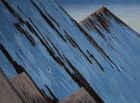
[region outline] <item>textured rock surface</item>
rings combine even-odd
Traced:
[[[23,103],[21,99],[15,90],[14,90],[9,81],[3,73],[3,72],[0,71],[0,103]]]
[[[11,83],[15,89],[22,98],[25,103],[49,103],[45,98],[40,92],[30,79],[25,73],[21,73],[23,74],[20,74],[10,80]]]
[[[63,101],[59,102],[60,103],[97,103],[91,96],[84,88],[82,88],[77,92],[75,93],[70,96],[65,98]]]

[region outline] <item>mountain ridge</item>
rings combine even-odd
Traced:
[[[136,31],[132,29],[129,25],[126,24],[128,23],[126,23],[118,17],[111,12],[106,6],[103,6],[101,7],[95,11],[85,18],[79,22],[78,21],[79,24],[85,22],[89,19],[98,15],[99,17],[102,13],[103,14],[110,16],[113,16],[115,18],[113,19],[117,19],[115,20],[119,22],[117,23],[122,23],[124,25],[128,27],[128,29],[130,29],[139,36],[140,36],[140,34]]]

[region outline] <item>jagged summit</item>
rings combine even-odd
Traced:
[[[101,27],[106,30],[109,31],[108,29],[109,27],[109,20],[111,19],[108,19],[108,15],[109,17],[113,15],[107,8],[103,6],[104,7],[102,7],[87,17],[78,24],[85,24],[91,27],[92,29],[92,27],[98,31],[98,32],[100,31],[96,29],[98,28],[96,26],[99,26],[97,25],[96,24],[97,21],[100,25],[100,27]]]
[[[107,16],[112,17],[118,22],[122,22],[123,23],[122,19],[121,21],[116,15],[114,15],[107,7],[103,6],[102,7],[98,9],[94,12],[78,23],[83,23],[87,21],[89,19],[91,19],[96,17],[99,18],[97,17],[102,17]],[[104,19],[105,19],[105,18],[104,17]],[[106,17],[106,19],[107,19],[107,18]]]
[[[123,21],[118,17],[111,12],[107,7],[103,6],[102,7],[98,9],[94,12],[88,16],[84,19],[79,22],[79,24],[81,24],[86,23],[84,24],[91,22],[92,24],[91,20],[94,19],[98,20],[98,21],[103,24],[101,24],[105,30],[106,29],[109,27],[110,23],[110,19],[114,19],[116,22],[125,26],[129,28],[127,29],[131,29],[131,31],[132,31],[138,36],[140,36],[140,34],[135,31]]]
[[[85,18],[78,23],[81,23],[85,21],[90,18],[96,14],[97,14],[101,13],[105,11],[110,11],[104,6],[102,6],[102,7],[98,9]]]

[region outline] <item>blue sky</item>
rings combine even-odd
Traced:
[[[80,21],[98,9],[103,6],[105,6],[109,9],[116,15],[120,18],[131,27],[135,30],[140,33],[140,0],[55,0],[74,18],[74,19],[79,22]]]

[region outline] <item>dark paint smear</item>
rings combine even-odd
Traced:
[[[93,59],[103,72],[105,71],[103,67],[93,55],[87,50],[87,52],[92,59]]]
[[[16,23],[14,24],[17,30],[21,33],[25,35],[25,36],[34,47],[36,44],[34,40],[30,34],[25,30],[23,29],[19,23]],[[27,22],[26,24],[28,25]]]
[[[16,12],[5,0],[1,0],[5,6],[12,15],[18,19],[21,24],[25,23],[25,22]]]
[[[78,49],[82,54],[88,61],[91,65],[92,63],[92,62],[82,50],[78,44],[79,43],[75,43],[77,42],[66,32],[64,33],[66,33],[66,37],[67,39],[71,44],[74,48],[78,48]]]
[[[11,56],[1,43],[0,44],[0,49],[5,56],[13,66],[18,74],[19,74],[25,71],[25,69],[15,61],[13,59]]]
[[[63,41],[66,42],[65,38],[64,38],[55,26],[48,18],[41,10],[32,0],[30,0],[31,2],[39,12],[42,17],[49,25],[52,29],[54,29]]]
[[[34,40],[30,34],[25,30],[23,29],[21,25],[26,24],[28,27],[28,22],[26,22],[21,18],[23,17],[20,17],[16,11],[4,0],[2,0],[3,3],[10,13],[19,20],[19,23],[14,23],[14,25],[19,32],[25,35],[25,36],[34,47],[36,44]]]
[[[45,86],[49,92],[49,93],[53,99],[53,102],[58,103],[59,102],[58,98],[56,98],[52,91],[50,89],[46,84]]]

